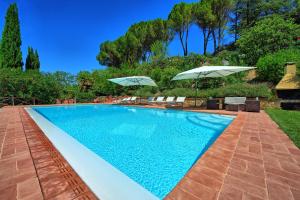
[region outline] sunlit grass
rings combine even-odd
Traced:
[[[268,108],[270,109],[266,109],[266,111],[269,115],[279,126],[289,137],[295,144],[299,149],[300,147],[300,111],[290,111],[278,109],[274,109]]]

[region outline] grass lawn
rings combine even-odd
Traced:
[[[274,109],[268,108],[270,109],[266,109],[266,111],[269,115],[280,127],[289,137],[299,149],[300,147],[300,112],[298,111],[289,111],[278,109]]]

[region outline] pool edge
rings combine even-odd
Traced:
[[[25,107],[25,110],[31,118],[40,128],[46,136],[52,143],[71,166],[79,176],[94,193],[99,198],[106,200],[114,200],[123,199],[138,200],[142,199],[149,200],[155,200],[160,199],[114,167],[73,138],[50,122],[40,114],[30,107]],[[74,152],[79,152],[74,154]]]

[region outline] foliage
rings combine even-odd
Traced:
[[[81,92],[88,92],[91,88],[94,82],[94,81],[91,76],[90,72],[86,71],[82,71],[78,73],[77,77],[77,81],[79,88]]]
[[[278,46],[285,49],[290,43],[288,36],[291,34],[292,22],[289,18],[294,18],[298,24],[300,20],[299,15],[299,0],[222,0],[203,0],[196,3],[188,3],[182,2],[174,6],[168,16],[168,21],[160,19],[148,21],[142,21],[132,25],[124,35],[114,41],[105,41],[100,46],[100,51],[97,57],[99,63],[110,67],[135,66],[140,62],[151,61],[148,57],[152,55],[151,46],[157,41],[168,42],[174,38],[178,34],[184,57],[188,55],[188,46],[189,28],[193,23],[197,25],[202,32],[203,36],[203,50],[206,56],[208,43],[212,38],[215,53],[223,50],[224,46],[223,41],[228,29],[230,33],[234,33],[235,43],[241,35],[240,44],[243,53],[247,54],[246,63],[254,65],[260,56],[265,54],[265,50],[269,48],[273,52],[278,50]],[[261,41],[256,42],[251,39],[256,39],[256,32],[260,32],[261,40],[262,41],[267,41],[260,46],[255,45]],[[247,47],[249,44],[256,48],[252,56],[251,51]],[[273,43],[272,40],[280,41],[272,46],[267,42]],[[279,36],[280,40],[274,39]],[[276,33],[277,27],[280,31]],[[259,49],[264,46],[265,49]],[[258,21],[259,25],[255,25]],[[277,49],[273,49],[274,45]],[[250,33],[247,32],[250,28]]]
[[[252,65],[256,64],[257,60],[262,56],[266,55],[266,54],[275,52],[281,49],[287,48],[291,46],[295,45],[296,38],[300,33],[300,26],[296,24],[290,20],[285,20],[281,17],[277,15],[273,15],[272,17],[268,17],[262,20],[257,22],[255,26],[246,30],[242,33],[241,37],[237,42],[239,46],[241,53],[245,54],[245,59],[248,64]]]
[[[216,54],[212,57],[210,59],[211,64],[216,65],[229,65],[227,64],[238,66],[242,66],[246,65],[243,58],[239,53],[240,52],[235,51],[223,50]]]
[[[289,111],[278,109],[273,109],[269,108],[265,110],[269,115],[279,126],[289,137],[299,149],[300,147],[300,122],[299,124],[300,118],[300,112],[298,111]]]
[[[184,54],[184,56],[188,56],[188,42],[189,28],[192,22],[192,9],[191,5],[183,2],[180,3],[175,5],[170,13],[168,17],[168,23],[170,28],[173,32],[174,33],[179,35],[179,37]]]
[[[211,97],[219,97],[238,96],[255,97],[259,97],[272,98],[272,93],[270,89],[268,88],[266,84],[249,84],[244,83],[240,84],[233,84],[222,87],[211,89],[205,89],[199,90],[198,95],[198,97],[206,98]],[[175,88],[175,89],[163,91],[163,95],[170,96],[181,96],[194,97],[195,95],[195,90],[190,88]]]
[[[296,0],[296,8],[292,14],[293,18],[294,18],[296,23],[299,24],[300,24],[300,0]]]
[[[167,22],[161,19],[156,19],[149,21],[143,22],[143,21],[133,25],[127,30],[126,34],[114,41],[106,41],[100,45],[100,51],[97,58],[100,64],[105,65],[111,67],[115,67],[119,68],[123,65],[127,64],[132,65],[137,62],[142,61],[146,61],[148,57],[151,52],[151,47],[155,42],[159,41],[166,42],[170,40],[172,36],[168,30]]]
[[[31,47],[28,47],[28,53],[26,58],[25,69],[28,70],[38,70],[40,69],[40,65],[39,56],[37,50],[35,50]]]
[[[224,35],[224,31],[226,27],[226,25],[229,19],[229,14],[231,10],[233,2],[232,0],[211,0],[211,5],[213,14],[215,17],[215,26],[213,32],[212,30],[212,35],[214,42],[214,51],[218,50],[216,49],[221,49],[221,42],[223,41]],[[217,45],[216,43],[217,41]]]
[[[147,60],[147,54],[151,53],[151,47],[154,43],[159,41],[164,42],[166,42],[170,40],[172,36],[169,32],[167,24],[167,21],[163,20],[159,18],[159,19],[149,21],[145,22],[143,21],[139,23],[132,25],[129,29],[127,33],[132,33],[138,40],[141,47],[142,56],[142,60],[145,61]]]
[[[1,38],[0,41],[0,69],[2,65],[2,57],[1,44]]]
[[[52,75],[54,79],[57,83],[59,87],[59,98],[62,99],[68,99],[76,97],[77,92],[78,94],[79,89],[77,85],[76,77],[73,75],[66,72],[60,71],[56,71],[58,72],[54,72]]]
[[[257,21],[262,18],[275,14],[285,17],[295,9],[295,0],[271,0],[273,1],[265,0],[236,0],[234,12],[236,13],[237,17],[238,24],[237,25],[239,30],[246,29],[254,26]]]
[[[5,21],[4,29],[2,35],[1,50],[2,58],[2,62],[1,66],[5,68],[13,68],[22,69],[23,64],[22,60],[21,43],[21,39],[20,26],[18,14],[18,9],[16,4],[15,3],[10,5],[8,9],[6,14]]]
[[[158,62],[163,59],[166,58],[167,54],[167,44],[161,41],[158,41],[154,42],[151,46],[150,51],[151,49],[150,62]]]
[[[8,97],[12,96],[23,99],[26,102],[31,102],[34,97],[38,103],[54,103],[56,98],[58,98],[60,89],[59,85],[51,73],[41,73],[35,70],[30,70],[23,72],[19,69],[2,68],[0,71],[0,97]]]
[[[257,71],[260,79],[262,80],[271,82],[276,84],[280,81],[284,74],[284,68],[286,63],[289,62],[296,62],[298,67],[298,72],[300,69],[300,49],[284,49],[272,54],[268,54],[265,56],[260,58],[257,63]]]
[[[196,24],[202,31],[204,39],[203,46],[204,51],[204,55],[206,55],[208,42],[215,23],[216,22],[216,18],[212,11],[210,0],[202,0],[192,5],[192,12],[193,20]]]

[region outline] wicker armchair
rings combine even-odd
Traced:
[[[246,100],[245,105],[246,103],[246,111],[249,112],[260,112],[260,101],[258,100]]]

